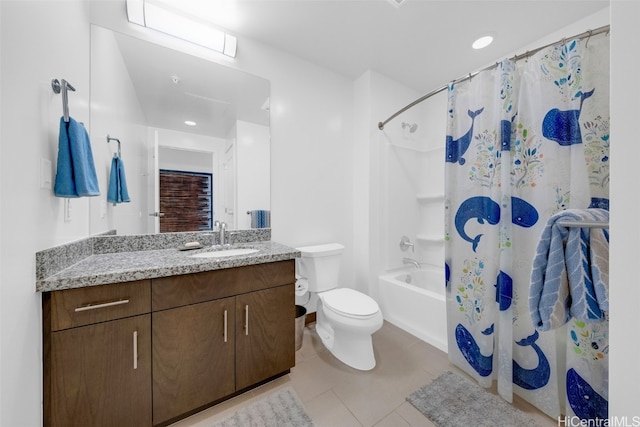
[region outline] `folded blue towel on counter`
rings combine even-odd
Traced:
[[[100,195],[97,177],[91,147],[89,136],[83,125],[70,117],[67,123],[61,116],[58,147],[57,167],[54,188],[54,193],[56,197],[73,198]]]
[[[109,183],[107,198],[107,202],[115,204],[126,202],[130,202],[130,198],[128,192],[123,161],[119,156],[115,155],[112,160]]]
[[[598,278],[598,285],[594,286],[593,277],[603,270],[606,258],[607,283],[608,281],[608,246],[600,245],[597,249],[591,247],[590,235],[604,230],[575,227],[566,227],[558,225],[558,221],[597,221],[608,222],[608,212],[603,209],[569,209],[553,215],[548,221],[541,235],[533,262],[529,295],[529,308],[534,326],[539,330],[544,331],[560,327],[572,317],[587,322],[601,321],[604,317],[603,309],[599,303],[596,288],[600,295],[606,294],[602,280]],[[594,274],[595,269],[591,267],[593,256],[598,257],[598,271]],[[608,301],[601,300],[608,307]],[[594,249],[599,253],[594,255]]]
[[[270,228],[270,210],[254,210],[248,212],[251,216],[251,228]]]

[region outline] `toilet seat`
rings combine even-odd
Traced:
[[[325,307],[330,310],[340,315],[351,318],[369,318],[375,315],[379,311],[379,307],[376,301],[367,295],[353,289],[347,288],[337,288],[320,294]]]

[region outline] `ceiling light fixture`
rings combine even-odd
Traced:
[[[479,38],[473,42],[472,47],[475,49],[480,49],[484,48],[488,46],[492,43],[493,39],[493,37],[488,35]]]
[[[217,29],[188,18],[165,7],[165,5],[156,3],[149,0],[126,0],[127,18],[132,23],[156,30],[213,50],[235,58],[237,47],[237,38]]]
[[[398,8],[407,0],[388,0],[391,4],[397,8]]]
[[[185,123],[183,124],[190,126],[196,126],[197,123],[195,121],[187,120],[183,122]]]

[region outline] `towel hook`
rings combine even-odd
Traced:
[[[57,94],[62,93],[62,100],[64,121],[69,123],[68,92],[68,90],[75,91],[76,89],[64,79],[61,80],[61,82],[57,79],[52,79],[51,84],[53,91]]]
[[[117,141],[118,145],[118,150],[117,154],[120,159],[121,157],[121,150],[120,141],[119,139],[110,137],[108,133],[107,137],[107,141],[108,143],[112,141]]]

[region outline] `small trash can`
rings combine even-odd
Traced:
[[[295,350],[298,351],[302,347],[303,335],[305,324],[306,313],[307,311],[305,307],[298,305],[295,306],[296,311],[295,324]]]

